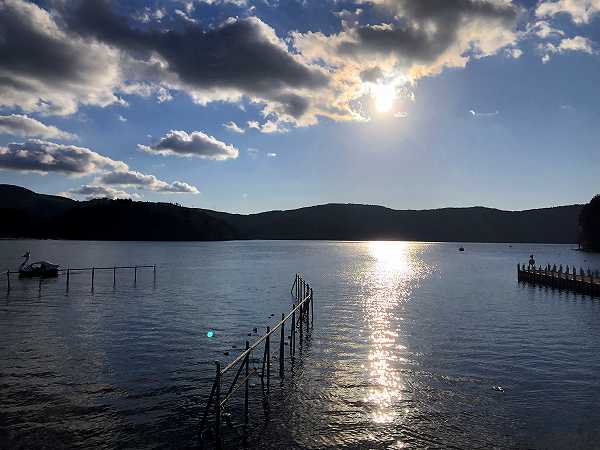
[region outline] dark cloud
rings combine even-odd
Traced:
[[[142,145],[138,145],[139,149],[148,153],[160,154],[164,156],[171,155],[216,160],[234,159],[238,157],[239,153],[238,149],[200,131],[196,131],[188,133],[184,131],[170,130],[157,144],[150,146]]]
[[[294,88],[314,88],[324,86],[328,81],[322,73],[306,66],[293,56],[274,34],[271,28],[255,17],[233,20],[213,29],[204,29],[199,26],[189,25],[180,30],[141,29],[132,27],[127,18],[115,14],[107,0],[86,0],[67,3],[62,14],[69,28],[84,36],[91,36],[101,41],[140,56],[160,55],[168,64],[168,70],[174,73],[186,84],[201,89],[230,88],[238,90],[249,95],[261,95],[270,98],[283,89]]]
[[[372,53],[395,54],[399,59],[420,63],[430,63],[463,38],[462,34],[473,22],[489,23],[509,29],[515,26],[518,13],[517,7],[512,4],[489,0],[383,0],[376,3],[390,9],[397,14],[400,20],[391,23],[360,26],[355,29],[357,40],[344,42],[340,47],[340,51],[349,54]]]
[[[39,111],[55,114],[67,114],[75,112],[78,103],[91,104],[104,106],[118,100],[113,91],[118,80],[117,59],[115,52],[99,44],[88,42],[59,28],[51,15],[46,11],[34,4],[20,0],[0,0],[0,106],[18,107],[26,111]]]
[[[9,115],[0,115],[0,134],[8,134],[23,137],[39,137],[65,139],[76,139],[77,136],[59,129],[53,126],[46,125],[39,121],[25,115],[13,114]]]

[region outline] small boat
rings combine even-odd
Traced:
[[[58,276],[58,271],[59,265],[46,261],[39,261],[31,263],[28,263],[30,258],[30,253],[29,251],[22,256],[26,259],[19,268],[19,277],[53,277]]]
[[[462,247],[459,247],[459,251],[461,252],[465,251],[464,247],[460,246]]]

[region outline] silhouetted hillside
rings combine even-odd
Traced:
[[[198,209],[180,207],[175,205],[162,203],[135,202],[128,200],[113,200],[103,199],[79,202],[56,196],[41,195],[20,187],[0,185],[0,237],[22,237],[100,240],[225,240],[238,238],[237,232],[228,224]]]
[[[329,204],[286,211],[275,211],[245,216],[214,212],[210,213],[230,223],[245,236],[254,239],[321,239],[344,240],[405,240],[471,242],[522,242],[573,243],[577,241],[577,218],[582,206],[578,205],[513,212],[481,207],[463,208],[449,208],[430,210],[394,210],[379,206],[348,204]]]
[[[578,219],[582,206],[576,205],[514,212],[480,207],[427,210],[395,210],[379,206],[350,204],[330,204],[285,211],[273,211],[248,215],[242,215],[182,207],[170,204],[105,199],[79,202],[54,196],[41,195],[20,187],[0,185],[0,237],[44,237],[76,239],[137,240],[196,240],[263,239],[404,240],[470,242],[516,242],[573,243],[577,241]]]

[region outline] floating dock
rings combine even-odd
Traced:
[[[596,272],[589,270],[585,271],[581,267],[578,272],[574,266],[570,269],[568,265],[564,271],[561,264],[559,267],[547,265],[545,268],[517,264],[518,282],[524,282],[552,287],[554,289],[564,290],[576,292],[593,296],[600,297],[600,275]]]

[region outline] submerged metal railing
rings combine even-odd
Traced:
[[[125,269],[133,270],[133,276],[134,284],[137,284],[137,274],[139,269],[153,269],[153,282],[156,283],[156,264],[153,265],[145,265],[123,266],[101,267],[72,268],[58,269],[58,272],[62,274],[66,274],[66,283],[65,285],[67,293],[69,290],[71,273],[73,273],[89,271],[91,275],[91,290],[94,291],[95,281],[95,277],[96,271],[113,271],[113,287],[116,286],[117,276],[117,271]],[[7,282],[7,293],[10,293],[11,289],[11,275],[19,275],[21,272],[8,270],[1,273],[6,276]],[[39,284],[41,288],[42,279],[46,277],[40,276],[39,279]]]
[[[254,375],[260,378],[262,389],[269,393],[271,370],[271,338],[279,330],[280,335],[278,357],[279,364],[278,375],[283,380],[285,376],[285,340],[285,325],[288,320],[291,324],[289,340],[289,357],[294,360],[296,352],[296,334],[299,334],[300,349],[302,343],[304,326],[307,334],[314,321],[314,307],[313,290],[300,275],[296,274],[291,290],[291,294],[294,300],[291,310],[286,314],[281,314],[281,320],[272,326],[267,326],[265,334],[261,336],[253,343],[246,341],[245,349],[222,369],[219,361],[215,361],[216,371],[211,390],[200,425],[200,436],[204,439],[210,413],[214,412],[214,430],[217,448],[221,447],[222,440],[221,429],[224,410],[235,392],[244,386],[244,426],[248,425],[249,419],[249,381]],[[261,369],[250,368],[251,354],[262,345],[264,346]],[[224,382],[224,375],[237,369],[231,382]],[[268,396],[263,405],[268,409]],[[224,384],[228,384],[227,389],[223,390]],[[228,417],[228,424],[233,427]]]

